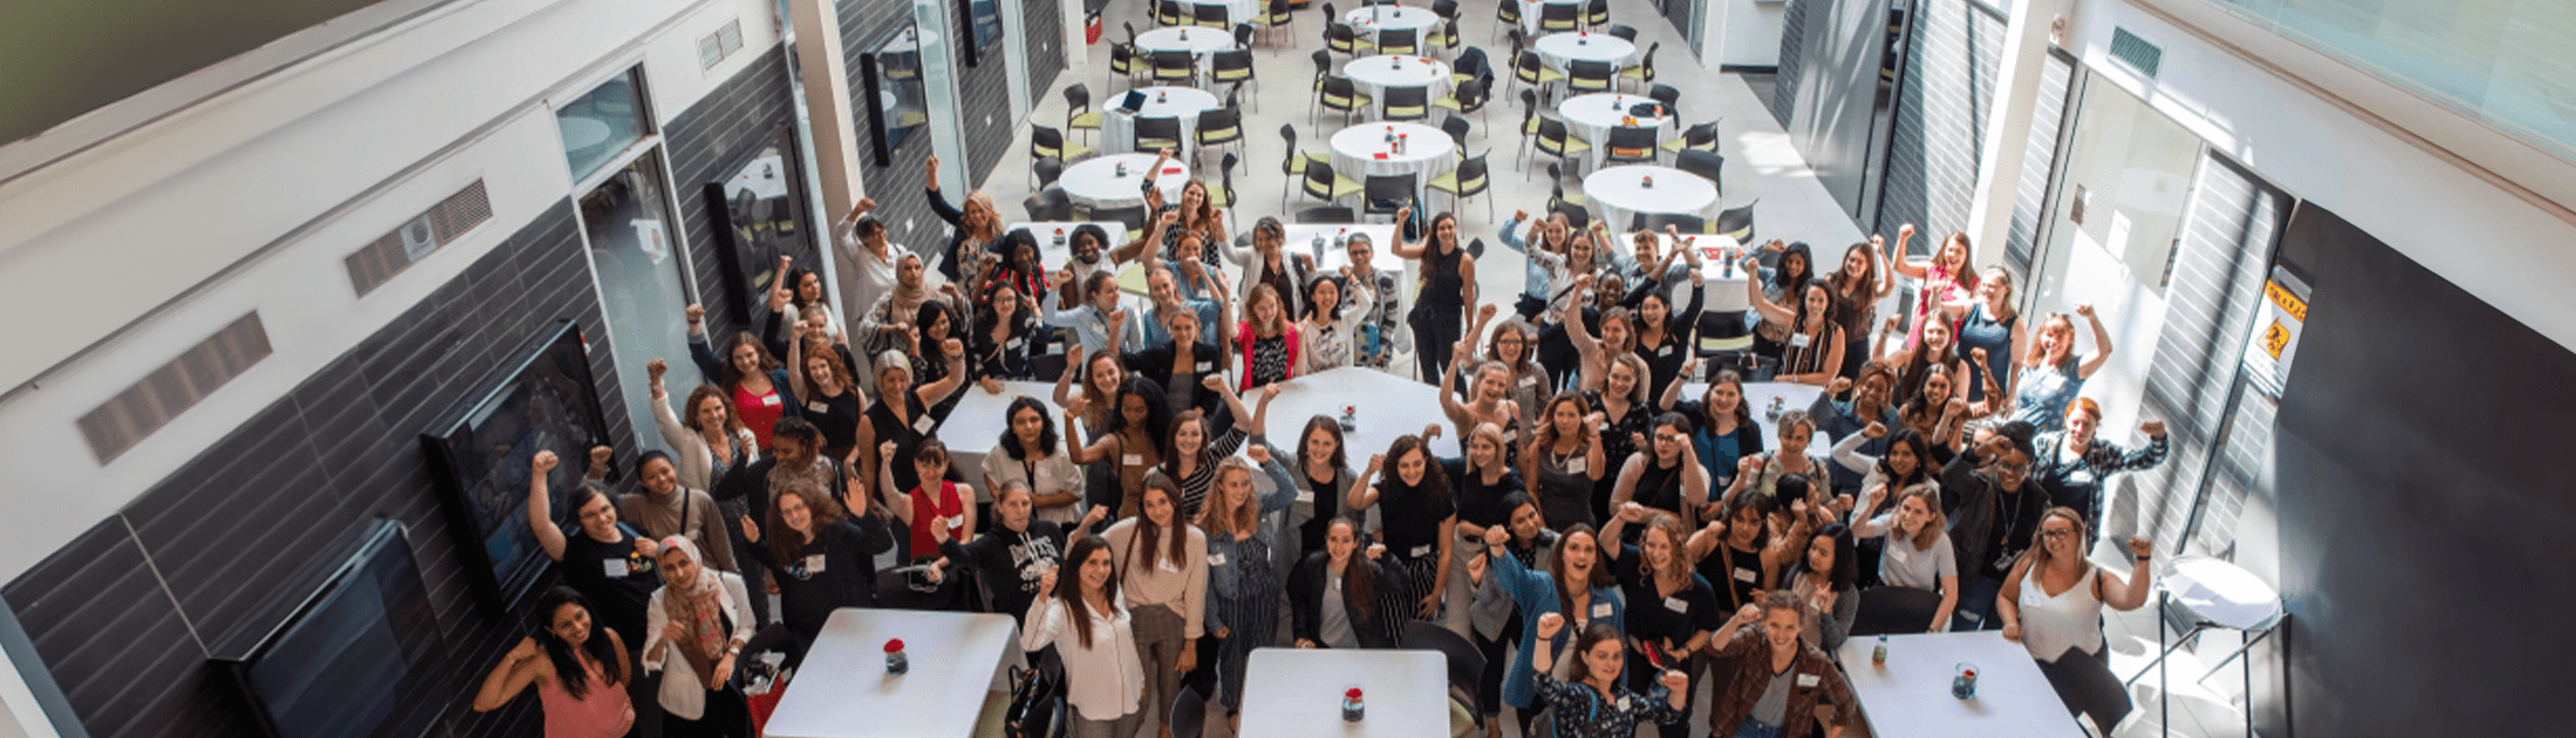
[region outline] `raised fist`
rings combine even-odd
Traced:
[[[531,464],[532,474],[540,476],[545,475],[558,466],[559,462],[558,456],[553,451],[539,451],[532,458]]]

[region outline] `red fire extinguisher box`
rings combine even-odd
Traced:
[[[1103,35],[1105,23],[1102,11],[1095,9],[1087,11],[1085,27],[1086,44],[1097,44]]]

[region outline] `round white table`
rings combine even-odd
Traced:
[[[1591,34],[1584,32],[1567,32],[1542,36],[1531,47],[1548,67],[1563,71],[1571,60],[1599,61],[1612,64],[1615,69],[1631,63],[1637,53],[1637,47],[1632,43],[1607,34]]]
[[[1099,156],[1073,165],[1064,171],[1058,182],[1074,204],[1094,210],[1143,206],[1145,201],[1141,188],[1142,179],[1156,158],[1154,154],[1129,153]],[[1190,174],[1183,158],[1176,158],[1165,163],[1163,172],[1156,181],[1165,202],[1176,202]],[[1126,170],[1123,175],[1118,173],[1118,167],[1123,164]]]
[[[1559,105],[1559,115],[1572,133],[1592,144],[1590,164],[1596,169],[1601,167],[1607,155],[1610,130],[1619,127],[1645,127],[1657,129],[1656,143],[1660,144],[1678,135],[1675,118],[1668,116],[1630,119],[1629,113],[1635,105],[1655,102],[1651,97],[1616,93],[1593,93],[1569,98]],[[1625,223],[1613,223],[1614,227],[1624,227]]]
[[[1194,150],[1196,121],[1201,113],[1219,108],[1222,101],[1213,93],[1189,87],[1161,86],[1138,89],[1147,96],[1145,103],[1132,114],[1116,108],[1124,93],[1111,97],[1102,119],[1102,152],[1107,153],[1124,153],[1135,151],[1134,121],[1138,118],[1173,117],[1179,120],[1181,144],[1176,150],[1176,155],[1186,157]]]
[[[1345,14],[1344,21],[1360,34],[1372,35],[1381,30],[1415,29],[1421,32],[1416,39],[1427,42],[1430,29],[1437,27],[1441,21],[1439,17],[1424,7],[1382,6],[1352,10]]]
[[[1331,137],[1331,161],[1336,173],[1364,183],[1369,175],[1385,176],[1410,174],[1415,177],[1414,197],[1421,201],[1428,181],[1452,170],[1456,166],[1455,142],[1438,128],[1409,122],[1360,124],[1345,127]],[[1401,152],[1394,152],[1384,138],[1389,129],[1403,137],[1404,146]]]
[[[1744,291],[1745,272],[1718,255],[1726,250],[1739,247],[1733,238],[1721,235],[1685,232],[1681,234],[1681,246],[1698,251],[1702,256],[1700,271],[1705,287],[1703,310],[1708,311],[1736,312],[1748,308],[1748,301]],[[1668,289],[1668,304],[1677,308],[1687,303],[1689,283],[1677,280]],[[1619,234],[1617,243],[1620,251],[1634,258],[1633,244],[1640,231]],[[1665,253],[1675,246],[1675,239],[1659,230],[1652,233],[1659,243],[1658,253]]]
[[[1565,0],[1561,2],[1555,2],[1543,0],[1518,0],[1521,17],[1521,25],[1525,36],[1534,38],[1540,35],[1541,17],[1544,5],[1561,5],[1577,8],[1576,14],[1579,19],[1582,5],[1578,0]]]
[[[1136,38],[1137,47],[1144,51],[1186,51],[1199,55],[1235,48],[1233,36],[1225,30],[1201,27],[1197,28],[1183,26],[1159,29],[1139,34]]]
[[[1379,55],[1352,60],[1344,65],[1342,74],[1352,80],[1357,89],[1382,103],[1385,89],[1391,87],[1425,87],[1427,91],[1426,104],[1448,94],[1452,78],[1452,69],[1448,64],[1427,57]]]
[[[1666,213],[1708,216],[1708,211],[1717,203],[1719,192],[1715,184],[1701,177],[1679,169],[1653,165],[1627,165],[1598,170],[1584,178],[1583,190],[1587,197],[1597,205],[1605,222],[1615,229],[1627,230],[1633,215],[1641,213]]]

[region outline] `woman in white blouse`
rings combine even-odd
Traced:
[[[673,448],[680,485],[690,489],[707,490],[729,470],[750,464],[757,456],[757,444],[754,436],[737,414],[725,392],[711,385],[702,385],[690,394],[685,405],[689,413],[685,419],[674,413],[663,379],[668,364],[657,357],[647,363],[651,392],[651,407],[663,440]]]
[[[1051,644],[1055,646],[1068,681],[1068,700],[1072,707],[1071,738],[1134,738],[1145,720],[1141,708],[1144,674],[1125,599],[1120,592],[1111,550],[1100,537],[1082,536],[1075,539],[1065,560],[1076,567],[1076,577],[1060,580],[1057,569],[1045,572],[1025,621],[1029,626],[1021,635],[1022,649],[1034,652]]]
[[[664,735],[675,737],[749,737],[749,715],[742,692],[731,683],[742,647],[755,631],[746,586],[738,575],[709,568],[695,543],[680,535],[662,540],[658,559],[665,584],[651,595],[647,611],[647,639],[641,658],[647,674],[668,670],[661,682],[658,701],[665,710]]]

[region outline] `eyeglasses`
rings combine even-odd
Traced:
[[[2075,531],[2068,529],[2047,529],[2040,532],[2041,537],[2055,539],[2075,535]]]

